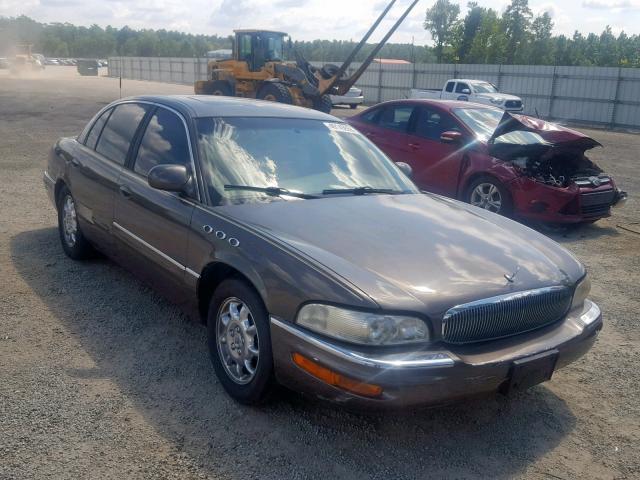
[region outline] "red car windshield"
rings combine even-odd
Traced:
[[[504,112],[500,110],[491,108],[457,108],[452,110],[459,120],[463,122],[476,136],[479,140],[486,141],[491,137],[503,118]],[[537,133],[525,130],[515,130],[500,136],[495,139],[495,143],[509,143],[521,145],[540,144],[548,143]]]

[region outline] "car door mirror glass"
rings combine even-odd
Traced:
[[[412,167],[408,164],[404,162],[395,162],[396,166],[408,177],[411,178],[412,174]]]
[[[443,143],[459,143],[462,141],[462,137],[463,137],[461,133],[457,131],[444,131],[440,136],[440,141]]]
[[[187,169],[184,165],[170,164],[164,164],[153,167],[148,173],[148,182],[151,187],[161,190],[179,192],[184,191],[188,184],[190,179],[189,173]]]

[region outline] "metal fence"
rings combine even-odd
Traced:
[[[523,98],[526,113],[538,115],[543,118],[627,128],[640,128],[640,69],[605,67],[440,64],[411,64],[399,65],[373,63],[365,72],[356,85],[363,89],[366,102],[370,104],[407,97],[411,88],[441,88],[449,78],[470,78],[486,80],[496,85],[500,91],[517,95]],[[183,84],[192,84],[197,80],[206,79],[207,58],[177,58],[111,57],[109,61],[109,75],[124,78]],[[349,73],[358,68],[359,64],[353,63]]]

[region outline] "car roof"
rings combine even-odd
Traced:
[[[467,101],[432,99],[402,99],[400,100],[393,100],[381,103],[371,107],[372,108],[376,108],[387,105],[398,104],[403,104],[403,103],[415,105],[416,104],[430,105],[445,110],[450,110],[456,108],[483,108],[487,109],[500,110],[499,108],[493,106]]]
[[[491,83],[487,81],[479,79],[451,79],[450,81],[460,82],[477,83]]]
[[[168,106],[188,116],[196,118],[201,117],[268,117],[316,120],[345,123],[336,117],[312,109],[274,102],[242,98],[207,95],[146,95],[144,96],[129,97],[120,101],[146,101]]]

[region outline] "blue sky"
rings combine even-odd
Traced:
[[[318,38],[356,40],[361,36],[389,0],[109,0],[0,0],[0,16],[11,16],[24,14],[44,22],[68,22],[80,25],[98,24],[104,26],[110,24],[117,27],[128,25],[134,28],[164,28],[199,33],[230,34],[234,28],[271,28],[289,32],[294,39],[309,40]],[[572,34],[574,30],[600,33],[608,23],[616,34],[623,30],[630,34],[640,34],[640,0],[565,0],[561,3],[544,0],[529,0],[534,13],[549,11],[555,21],[555,33]],[[425,11],[436,0],[422,0],[391,40],[397,42],[410,42],[413,36],[417,44],[431,43],[430,35],[421,27]],[[389,26],[411,0],[398,0],[385,25]],[[480,5],[503,11],[509,0],[478,0]],[[463,13],[466,9],[466,1],[460,3]]]

